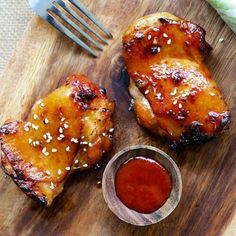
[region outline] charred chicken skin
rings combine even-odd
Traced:
[[[123,37],[123,53],[130,78],[130,84],[129,91],[134,100],[134,109],[136,113],[139,124],[145,127],[155,133],[168,138],[175,144],[179,144],[200,143],[218,135],[221,131],[227,128],[230,120],[228,108],[216,84],[207,68],[204,64],[204,56],[209,52],[211,48],[205,41],[205,32],[201,27],[186,20],[177,17],[169,13],[159,13],[147,16],[138,20],[129,26]]]
[[[50,205],[55,197],[62,191],[64,183],[70,174],[77,169],[85,169],[90,167],[99,161],[104,153],[108,151],[112,148],[112,140],[113,126],[111,117],[114,110],[114,102],[108,100],[104,91],[99,89],[96,85],[91,82],[84,76],[79,75],[75,75],[68,78],[65,84],[43,99],[37,102],[33,107],[27,121],[8,121],[0,128],[1,150],[1,163],[4,170],[25,193],[44,205]]]

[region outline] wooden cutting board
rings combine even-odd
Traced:
[[[183,180],[183,193],[180,203],[175,211],[166,219],[155,225],[147,227],[137,227],[129,225],[121,221],[112,214],[104,201],[101,189],[96,186],[97,178],[101,177],[103,169],[79,173],[70,178],[63,192],[50,208],[43,208],[24,195],[2,171],[0,175],[0,235],[103,235],[160,235],[164,236],[181,235],[236,235],[236,135],[236,107],[235,103],[236,93],[236,37],[211,7],[203,0],[169,0],[163,1],[143,0],[108,0],[98,1],[88,0],[84,3],[113,33],[114,39],[109,41],[109,46],[105,46],[103,51],[97,59],[92,58],[69,40],[38,17],[33,18],[0,79],[0,124],[9,118],[25,119],[32,106],[36,100],[46,95],[63,83],[68,75],[75,73],[82,73],[87,75],[96,83],[107,88],[109,97],[115,99],[117,104],[116,112],[114,116],[115,132],[113,151],[106,157],[106,161],[124,147],[140,144],[150,144],[163,150],[173,157],[180,168]],[[206,62],[211,71],[231,109],[232,119],[231,128],[220,137],[201,146],[183,148],[177,151],[171,149],[163,139],[155,137],[137,125],[133,112],[127,112],[129,96],[127,90],[127,78],[121,53],[121,37],[128,24],[137,18],[159,11],[168,11],[198,24],[205,28],[207,32],[207,40],[214,49],[208,57]],[[225,43],[218,43],[221,37],[225,38]]]

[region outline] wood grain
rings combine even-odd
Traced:
[[[235,235],[236,191],[236,127],[235,123],[236,111],[235,99],[236,95],[236,37],[211,7],[203,0],[168,0],[164,1],[136,0],[129,1],[121,0],[108,0],[98,1],[86,0],[85,3],[106,26],[112,31],[114,38],[105,48],[99,58],[93,59],[70,41],[37,17],[33,18],[22,39],[19,43],[0,80],[0,123],[11,117],[22,119],[26,118],[35,100],[47,94],[63,83],[68,75],[79,72],[85,74],[99,85],[106,86],[109,96],[117,101],[117,107],[114,119],[115,125],[114,150],[106,157],[106,161],[120,150],[128,146],[140,144],[148,144],[160,148],[174,158],[180,168],[183,180],[183,193],[180,203],[175,211],[163,221],[155,225],[141,228],[129,225],[119,220],[108,208],[102,196],[102,191],[96,187],[97,177],[101,177],[103,167],[98,171],[89,171],[77,174],[70,178],[63,193],[55,202],[51,208],[41,208],[27,197],[1,172],[0,177],[0,235],[131,235],[221,235],[225,232],[229,235]],[[134,114],[127,112],[129,96],[127,90],[127,78],[121,53],[121,37],[128,24],[137,18],[158,11],[168,11],[176,15],[190,20],[204,27],[207,32],[207,40],[214,49],[207,60],[207,64],[231,109],[232,121],[230,129],[220,137],[202,146],[190,147],[177,151],[171,150],[165,140],[152,136],[148,132],[137,125]],[[224,43],[218,43],[220,37],[226,38]]]

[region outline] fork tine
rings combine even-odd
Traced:
[[[95,16],[83,5],[82,4],[79,0],[69,0],[69,1],[83,12],[90,20],[94,23],[106,34],[111,38],[113,37],[111,33],[101,24],[99,20],[97,20]]]
[[[75,18],[79,22],[90,31],[103,42],[103,43],[108,44],[106,40],[100,35],[88,24],[71,8],[66,5],[62,0],[57,0],[57,2],[61,7]]]
[[[68,29],[62,24],[54,18],[49,14],[48,14],[46,19],[48,22],[49,23],[72,40],[77,44],[81,46],[82,48],[86,50],[95,57],[97,57],[97,55],[95,51],[93,50],[88,46],[81,40]]]
[[[103,49],[101,45],[100,45],[94,40],[86,33],[76,24],[64,14],[58,9],[57,10],[56,6],[52,6],[51,8],[52,12],[53,12],[57,15],[67,23],[70,25],[82,35],[88,40],[93,43],[96,47],[102,51]]]

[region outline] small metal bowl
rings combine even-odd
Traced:
[[[130,147],[119,152],[111,159],[106,167],[103,175],[102,184],[103,196],[110,209],[117,217],[126,222],[133,225],[142,226],[154,224],[162,220],[168,216],[177,206],[180,200],[181,195],[182,191],[182,182],[181,175],[179,169],[173,160],[164,152],[157,148],[151,146],[143,145],[136,146]],[[150,214],[145,214],[137,212],[125,206],[116,195],[115,184],[115,176],[118,169],[124,162],[133,157],[141,156],[151,158],[157,161],[165,167],[169,173],[172,179],[172,190],[169,197],[163,206],[154,212]]]

